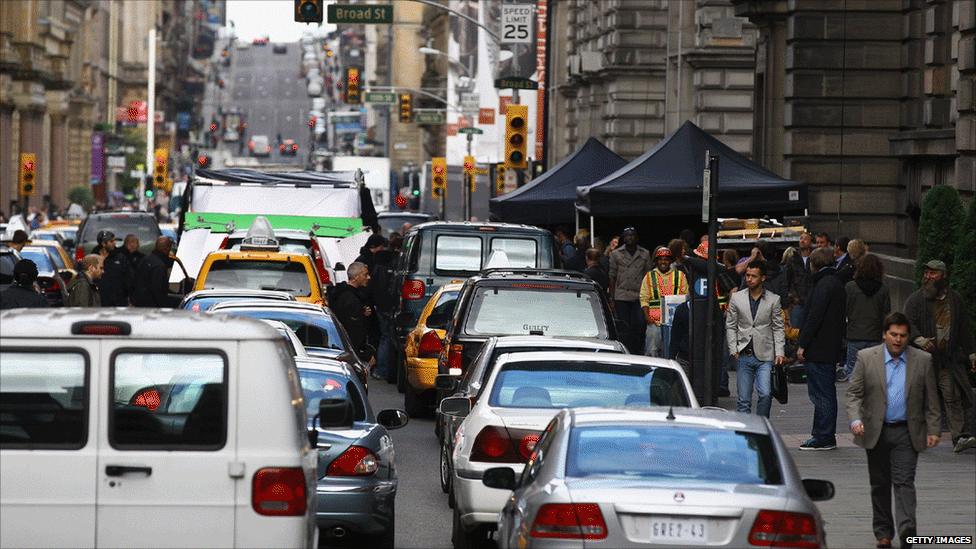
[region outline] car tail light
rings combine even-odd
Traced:
[[[421,358],[437,358],[443,349],[443,341],[433,329],[425,333],[422,337],[419,344],[418,357]]]
[[[463,345],[459,344],[451,344],[448,356],[448,365],[449,371],[457,369],[463,373],[462,360],[463,356]]]
[[[819,532],[815,518],[808,514],[769,510],[759,510],[750,532],[748,540],[751,545],[758,546],[807,548],[816,548],[820,546]]]
[[[324,258],[320,248],[316,239],[312,236],[311,243],[311,248],[313,260],[321,284],[324,286],[332,285],[332,281],[324,263]]]
[[[153,388],[149,388],[136,393],[130,400],[130,405],[146,408],[151,411],[155,411],[159,406],[161,402],[161,398],[157,389]]]
[[[470,459],[474,461],[501,463],[522,463],[528,460],[540,435],[538,431],[519,429],[508,429],[498,426],[487,426],[480,431],[475,439]]]
[[[252,482],[252,507],[259,515],[274,516],[301,516],[306,513],[307,503],[305,473],[301,468],[262,468],[255,473]]]
[[[60,294],[62,288],[62,284],[58,277],[56,276],[49,279],[51,280],[50,284],[44,286],[43,289],[45,293],[50,294]]]
[[[598,504],[591,503],[563,503],[559,504],[545,504],[538,510],[531,528],[530,536],[536,538],[589,539],[603,539],[607,537],[607,527]]]
[[[423,298],[426,291],[425,284],[420,280],[405,280],[401,289],[401,297],[406,300],[417,300]]]
[[[105,335],[122,335],[127,336],[131,334],[131,326],[128,322],[112,321],[80,321],[72,324],[70,332],[74,335],[94,335],[98,336]]]
[[[378,458],[368,449],[360,446],[351,446],[329,465],[327,472],[327,476],[368,476],[373,474],[378,470],[379,462]]]

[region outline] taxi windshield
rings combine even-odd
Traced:
[[[283,291],[298,297],[307,297],[311,295],[310,276],[304,263],[296,262],[253,260],[214,260],[205,278],[204,289],[240,288]]]

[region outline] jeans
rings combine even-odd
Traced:
[[[614,300],[615,312],[615,317],[627,324],[625,333],[618,333],[618,340],[625,345],[630,353],[639,355],[643,353],[644,328],[646,323],[639,301],[626,301]]]
[[[846,360],[843,371],[845,377],[848,377],[852,375],[856,362],[857,353],[861,350],[881,344],[877,341],[861,340],[848,340]]]
[[[795,304],[790,310],[790,323],[792,327],[802,329],[805,318],[805,306],[800,304]]]
[[[383,377],[387,377],[389,370],[393,365],[394,355],[392,347],[394,337],[392,323],[392,315],[381,312],[378,321],[380,336],[378,344],[375,371],[378,376]]]
[[[662,326],[651,323],[652,324],[647,324],[645,332],[644,355],[652,357],[662,357]]]
[[[813,424],[811,434],[816,441],[822,443],[836,443],[837,402],[835,383],[835,364],[806,362],[805,366],[807,378],[808,395],[814,406]]]
[[[762,361],[753,355],[739,354],[738,365],[736,373],[737,385],[737,412],[751,413],[751,401],[754,386],[758,397],[756,411],[758,415],[769,417],[772,400],[771,389],[771,379],[772,361]]]

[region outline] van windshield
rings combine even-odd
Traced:
[[[554,285],[553,289],[536,287],[549,285],[527,283],[513,286],[482,286],[476,290],[465,324],[465,333],[472,335],[530,335],[588,337],[605,339],[609,336],[600,298],[596,292]],[[511,311],[519,311],[514,316]]]

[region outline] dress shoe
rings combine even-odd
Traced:
[[[721,388],[717,389],[716,393],[718,397],[729,397],[730,393],[729,389],[725,388]]]
[[[879,538],[877,542],[876,548],[881,549],[889,549],[892,547],[891,543],[891,539],[887,538]]]

